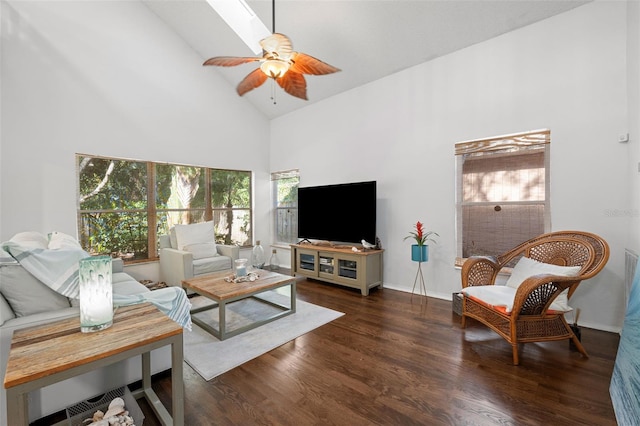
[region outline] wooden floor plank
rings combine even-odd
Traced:
[[[208,382],[185,364],[185,425],[332,425],[549,425],[616,425],[615,418],[608,390],[619,339],[618,334],[582,328],[582,341],[591,357],[587,359],[570,349],[568,341],[523,345],[521,349],[521,366],[512,366],[511,346],[478,322],[470,320],[466,329],[460,329],[459,317],[451,312],[451,302],[430,298],[421,304],[420,297],[388,289],[374,289],[368,297],[361,296],[359,291],[298,278],[298,295],[299,299],[344,312],[342,317]],[[171,396],[170,376],[160,375],[154,378],[154,387],[166,406]],[[158,424],[146,407],[145,426]]]

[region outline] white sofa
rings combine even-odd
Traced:
[[[13,332],[19,329],[80,315],[77,300],[69,299],[55,292],[37,279],[6,253],[0,250],[0,373],[3,382]],[[70,405],[114,388],[134,382],[141,379],[141,357],[136,357],[44,388],[29,394],[29,420],[33,421],[39,418],[59,411]],[[125,272],[121,259],[113,259],[112,268],[113,293],[129,295],[150,291]],[[152,352],[151,358],[153,374],[169,369],[172,365],[169,347],[164,347]],[[6,414],[6,397],[3,385],[0,391],[0,425],[8,424]]]
[[[232,271],[234,263],[239,257],[239,246],[215,244],[212,221],[189,225],[177,225],[171,228],[169,235],[159,235],[160,261],[160,280],[168,285],[181,287],[182,280],[225,270]]]

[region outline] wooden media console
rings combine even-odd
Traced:
[[[362,294],[368,296],[370,288],[377,287],[383,288],[383,250],[370,250],[354,252],[351,246],[327,246],[311,244],[293,244],[291,248],[291,260],[292,276],[300,275],[348,287],[360,289]]]

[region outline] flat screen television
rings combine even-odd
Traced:
[[[303,240],[325,240],[333,242],[358,243],[363,239],[370,243],[375,243],[376,235],[376,181],[363,182],[298,188],[298,237]]]

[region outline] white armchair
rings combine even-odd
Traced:
[[[187,279],[215,272],[227,270],[232,271],[235,260],[239,258],[239,246],[215,244],[215,255],[208,251],[211,248],[203,249],[201,243],[189,245],[180,250],[176,242],[168,235],[159,235],[160,261],[160,280],[171,286],[181,286],[181,281]]]

